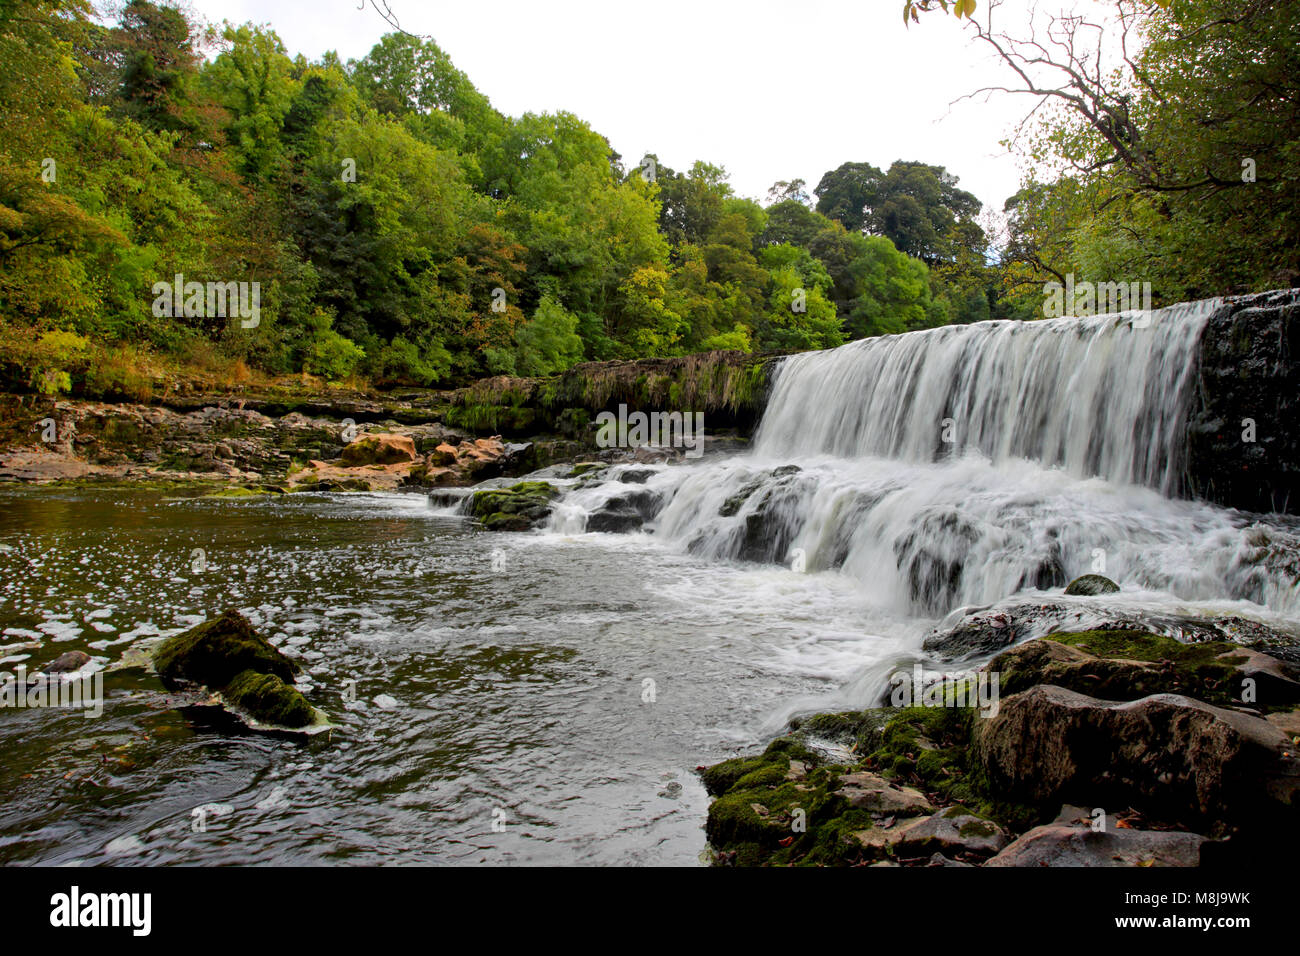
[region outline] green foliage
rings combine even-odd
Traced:
[[[1156,17],[1138,63],[1161,93],[1133,107],[1160,169],[1174,176],[1209,168],[1220,186],[1240,154],[1258,159],[1257,187],[1157,195],[1139,188],[1135,173],[1106,166],[1047,185],[1031,182],[1009,202],[1003,261],[994,267],[976,201],[945,168],[900,159],[886,169],[848,162],[824,174],[811,197],[802,179],[775,183],[765,206],[735,195],[724,169],[699,159],[681,173],[648,159],[630,170],[604,137],[570,112],[504,116],[433,41],[393,32],[357,61],[293,56],[271,27],[244,23],[203,30],[179,6],[131,0],[105,25],[82,0],[14,0],[0,25],[0,298],[7,342],[69,332],[118,359],[101,369],[51,363],[19,387],[59,392],[84,385],[116,393],[146,393],[150,378],[131,365],[145,355],[216,354],[269,373],[367,377],[377,385],[455,386],[491,373],[545,377],[585,360],[685,356],[700,351],[829,348],[851,338],[996,317],[1032,318],[1041,277],[1065,271],[1158,273],[1166,295],[1255,286],[1296,269],[1296,227],[1285,206],[1295,184],[1293,45],[1283,14],[1252,8],[1239,26],[1226,22],[1226,0],[1212,0],[1219,17],[1176,5]],[[247,330],[228,316],[153,314],[149,289],[178,275],[197,282],[258,282],[261,323]],[[1094,164],[1105,151],[1090,131],[1060,123],[1037,147],[1042,156]],[[1245,246],[1253,229],[1266,236],[1260,256],[1212,255],[1223,236]],[[1200,56],[1238,85],[1215,90],[1193,66]],[[1224,141],[1206,135],[1197,117],[1203,105],[1215,115]],[[1244,107],[1254,100],[1271,104],[1276,123]]]

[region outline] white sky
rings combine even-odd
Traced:
[[[1002,72],[951,17],[936,12],[907,30],[901,20],[901,0],[649,0],[619,4],[600,0],[389,0],[405,30],[432,37],[498,109],[510,115],[567,109],[607,137],[631,167],[649,150],[679,172],[700,158],[725,167],[738,194],[762,200],[773,181],[803,177],[812,191],[823,173],[846,161],[868,161],[884,169],[897,158],[944,165],[961,179],[959,184],[996,209],[1019,185],[1018,163],[998,145],[1030,103],[1007,96],[949,104],[963,93],[1006,80]],[[214,24],[226,19],[271,24],[291,52],[314,58],[333,48],[344,59],[363,57],[389,27],[369,5],[358,11],[359,0],[189,0],[195,10]],[[1004,15],[1023,8],[1029,0],[1009,0]]]

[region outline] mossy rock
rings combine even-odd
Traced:
[[[609,464],[601,462],[579,462],[574,464],[567,477],[572,478],[577,478],[600,471],[607,469]]]
[[[562,493],[555,486],[543,481],[524,481],[507,488],[477,491],[472,494],[470,504],[470,514],[480,519],[488,530],[509,531],[528,530],[550,514],[552,501]]]
[[[1085,574],[1071,581],[1065,589],[1064,594],[1074,596],[1094,596],[1119,592],[1120,588],[1114,581],[1102,575],[1096,574]]]
[[[215,690],[223,689],[238,675],[247,670],[274,675],[289,683],[294,680],[298,667],[252,628],[249,621],[235,610],[228,610],[219,617],[202,623],[162,642],[153,653],[154,666],[164,682],[173,685],[185,681],[206,686]]]
[[[260,724],[297,729],[317,722],[318,713],[292,684],[299,668],[253,629],[252,625],[238,612],[232,610],[166,640],[153,652],[152,661],[164,684],[172,689],[197,684],[219,693],[223,701]]]
[[[1000,693],[1004,696],[1024,691],[1037,684],[1052,684],[1102,699],[1118,701],[1132,700],[1158,693],[1177,693],[1217,705],[1237,705],[1235,680],[1239,675],[1236,665],[1245,659],[1230,653],[1238,646],[1218,641],[1187,644],[1163,635],[1133,630],[1097,630],[1071,633],[1054,633],[1003,652],[987,664],[988,671],[998,673]]]
[[[313,723],[316,718],[315,710],[298,690],[273,674],[264,674],[250,669],[239,673],[221,692],[223,700],[262,723],[291,728],[301,728]]]
[[[262,497],[274,493],[269,490],[239,486],[231,486],[208,494],[203,497],[207,498],[228,499],[242,499]]]

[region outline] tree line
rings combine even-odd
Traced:
[[[855,338],[992,318],[1031,319],[1041,314],[1041,282],[1069,271],[1104,279],[1155,277],[1159,299],[1276,285],[1296,263],[1295,24],[1278,3],[1139,4],[1115,0],[1145,44],[1128,61],[1131,76],[1082,76],[1024,90],[1048,106],[1022,150],[1033,162],[1031,175],[994,223],[948,169],[920,162],[843,163],[810,188],[801,179],[775,183],[763,204],[735,194],[724,169],[704,161],[674,171],[654,155],[623,158],[589,125],[566,111],[506,117],[433,42],[396,30],[359,60],[291,55],[269,26],[204,26],[168,4],[129,0],[109,24],[84,0],[5,0],[0,5],[0,357],[8,356],[7,381],[56,393],[81,376],[102,391],[123,391],[161,359],[187,366],[236,364],[274,375],[303,372],[334,381],[356,376],[378,385],[446,386],[490,374],[547,375],[583,360],[682,354],[710,349],[791,350],[831,347]],[[160,315],[150,289],[174,279],[259,284],[259,322],[179,309]],[[1026,54],[1022,39],[972,20],[976,40],[992,45],[1014,71]],[[1256,190],[1239,189],[1227,166],[1244,149],[1261,166]],[[1224,240],[1253,244],[1228,263],[1214,253]],[[1245,84],[1224,89],[1208,65]]]

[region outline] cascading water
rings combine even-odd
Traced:
[[[1248,603],[1264,614],[1300,615],[1293,563],[1295,539],[1282,520],[1266,526],[1231,510],[1173,497],[1180,489],[1186,416],[1198,341],[1217,299],[1157,311],[1030,322],[987,322],[859,341],[833,350],[795,355],[782,363],[750,454],[660,470],[635,491],[642,512],[649,502],[655,518],[647,527],[666,543],[709,558],[799,565],[809,571],[836,570],[854,579],[864,598],[895,613],[932,620],[958,607],[993,603],[1025,591],[1055,592],[1079,574],[1100,570],[1121,584],[1125,598],[1144,596],[1153,601]],[[574,491],[552,521],[552,531],[582,531],[584,520],[631,491],[612,479]]]
[[[1019,457],[1061,467],[1078,476],[1098,475],[1113,482],[1144,484],[1172,494],[1181,479],[1183,426],[1194,352],[1205,322],[1219,300],[1206,300],[1157,311],[1031,322],[989,322],[858,341],[835,350],[796,355],[781,365],[767,412],[755,440],[759,455],[798,457],[822,454],[843,458],[880,457],[925,462],[975,449],[996,463]]]

